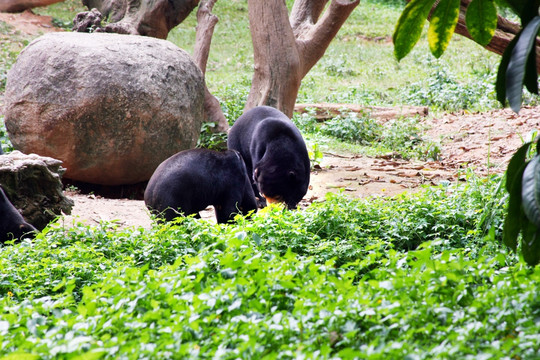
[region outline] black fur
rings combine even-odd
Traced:
[[[179,216],[179,214],[200,216],[199,211],[203,210],[209,205],[214,205],[217,223],[223,223],[233,220],[236,213],[246,213],[257,208],[255,199],[243,160],[238,152],[228,150],[224,152],[220,152],[204,149],[193,149],[177,153],[160,164],[153,174],[145,191],[144,197],[146,206],[152,211],[161,215],[167,222]]]
[[[15,239],[21,239],[24,237],[34,238],[35,234],[37,231],[31,224],[27,223],[17,209],[12,204],[9,200],[1,187],[0,188],[0,243],[4,243],[7,241]]]
[[[290,209],[294,209],[307,192],[310,179],[310,161],[305,143],[300,132],[289,118],[278,110],[267,106],[261,106],[249,110],[239,117],[229,131],[228,148],[239,151],[245,162],[247,169],[253,180],[252,185],[256,196],[261,195],[265,198],[284,202]],[[265,200],[260,198],[260,202],[264,206]]]

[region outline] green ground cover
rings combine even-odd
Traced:
[[[275,206],[261,211],[248,220],[239,217],[236,224],[220,225],[188,218],[163,227],[119,229],[111,222],[96,227],[51,225],[34,240],[0,248],[0,359],[179,359],[183,358],[254,359],[535,359],[540,358],[539,269],[528,267],[501,244],[502,221],[507,199],[499,175],[481,179],[468,172],[466,183],[426,188],[417,194],[356,200],[334,195],[301,211],[287,211]],[[493,78],[499,60],[470,41],[456,37],[440,61],[430,58],[425,41],[400,63],[395,62],[389,37],[402,7],[402,2],[362,1],[325,56],[307,76],[300,91],[299,102],[344,102],[381,105],[410,104],[426,105],[437,111],[459,109],[481,110],[494,107]],[[239,116],[249,89],[252,65],[246,1],[218,1],[214,12],[220,17],[209,63],[208,82],[231,122]],[[344,146],[350,151],[383,151],[400,143],[404,157],[430,157],[413,151],[429,141],[409,142],[421,137],[422,127],[412,119],[401,119],[396,131],[380,128],[371,118],[345,115],[322,129],[308,116],[294,118],[312,145]],[[0,81],[28,40],[14,33],[1,49]],[[64,24],[83,8],[71,0],[36,11],[54,16],[57,24]],[[190,51],[194,40],[194,16],[172,32],[169,39]],[[9,142],[0,126],[0,142],[9,150]]]
[[[504,197],[498,186],[501,178],[480,179],[470,173],[466,184],[426,188],[425,192],[388,199],[350,200],[335,194],[301,212],[272,207],[261,211],[250,220],[239,218],[236,225],[217,225],[188,218],[172,225],[114,231],[114,226],[64,228],[61,224],[52,225],[34,241],[2,248],[0,266],[0,358],[51,359],[238,358],[397,359],[538,358],[539,354],[538,289],[539,270],[528,268],[499,243]]]

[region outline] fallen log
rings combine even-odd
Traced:
[[[403,117],[427,116],[429,111],[427,106],[397,106],[393,107],[371,106],[365,106],[354,104],[316,103],[318,104],[296,104],[294,108],[294,112],[302,113],[313,112],[314,117],[319,121],[325,121],[347,112],[352,112],[366,115],[376,119],[387,120]]]

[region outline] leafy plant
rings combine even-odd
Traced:
[[[217,133],[212,130],[217,125],[214,123],[203,123],[201,127],[201,131],[196,147],[199,148],[206,148],[214,150],[223,150],[227,149],[227,132],[221,132]]]
[[[427,60],[426,64],[432,71],[430,75],[424,80],[412,84],[405,89],[406,93],[405,97],[408,103],[416,105],[423,105],[444,110],[448,110],[453,111],[461,109],[469,109],[493,107],[496,102],[496,96],[493,85],[496,75],[493,73],[481,74],[471,82],[464,84],[458,81],[454,75],[450,73],[448,67],[434,61]]]
[[[363,144],[368,144],[376,140],[381,131],[380,125],[372,118],[369,115],[353,113],[342,113],[342,114],[330,120],[326,121],[321,128],[321,133],[346,141]]]
[[[237,84],[234,86],[229,85],[224,88],[219,90],[214,94],[220,102],[222,110],[230,125],[234,123],[238,117],[242,115],[249,92],[249,82],[245,82],[244,84]]]
[[[308,150],[308,153],[311,165],[311,169],[313,169],[316,165],[320,165],[321,162],[323,158],[323,153],[318,143],[314,143],[311,147],[311,150]]]
[[[445,185],[392,199],[349,200],[342,196],[330,194],[325,202],[315,203],[303,211],[289,211],[273,205],[247,220],[238,216],[236,224],[219,225],[190,218],[179,218],[176,223],[145,229],[119,230],[109,223],[96,227],[52,225],[33,241],[0,248],[0,316],[1,356],[7,358],[97,358],[101,359],[188,358],[358,358],[428,358],[433,359],[520,356],[534,359],[540,350],[530,342],[537,338],[540,325],[534,320],[540,309],[536,284],[540,278],[539,269],[526,269],[497,242],[501,234],[495,231],[489,241],[479,222],[488,210],[493,216],[495,228],[502,220],[501,193],[496,191],[498,178],[482,179],[469,172],[467,184]],[[486,203],[500,204],[488,209]]]
[[[387,153],[391,151],[404,158],[438,159],[441,151],[440,146],[436,143],[421,136],[423,129],[417,118],[404,118],[388,121],[383,124],[379,123],[368,115],[351,113],[345,113],[323,123],[318,123],[313,115],[308,112],[303,114],[294,114],[293,121],[304,134],[319,134],[327,137],[331,137],[345,142],[364,145],[376,148],[378,153]]]
[[[540,263],[540,241],[538,240],[540,224],[540,167],[536,167],[540,158],[538,154],[530,160],[526,159],[531,143],[526,143],[513,156],[508,166],[506,188],[510,195],[508,210],[504,228],[504,243],[515,251],[518,246],[517,237],[522,233],[521,252],[525,261],[531,266]],[[500,63],[496,82],[497,98],[504,106],[507,99],[511,108],[517,113],[521,109],[524,86],[532,93],[539,94],[538,75],[536,63],[536,39],[540,29],[539,0],[511,0],[506,3],[521,19],[522,29],[506,48]],[[407,55],[418,41],[426,18],[434,3],[434,0],[412,0],[405,8],[398,22],[394,33],[395,53],[398,60]],[[466,14],[466,23],[471,36],[480,44],[485,45],[490,41],[497,24],[497,11],[492,0],[473,0]],[[442,37],[454,32],[455,22],[451,21],[444,22],[441,14],[445,11],[449,13],[455,12],[456,2],[459,7],[459,1],[451,0],[442,0],[438,4],[430,23],[430,33],[434,35],[429,48],[437,58],[446,49],[447,43]]]
[[[10,140],[9,139],[6,127],[5,126],[4,120],[4,116],[0,116],[0,146],[4,153],[5,153],[13,151],[13,147]]]

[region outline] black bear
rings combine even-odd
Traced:
[[[0,188],[0,243],[4,243],[9,240],[20,239],[23,237],[28,237],[33,238],[37,230],[30,224],[26,222],[22,216],[9,200],[1,187]]]
[[[265,201],[272,202],[284,202],[289,209],[294,209],[307,192],[310,179],[310,161],[305,143],[299,130],[287,116],[275,108],[264,106],[260,106],[249,110],[239,117],[229,131],[228,140],[228,148],[239,151],[245,162],[247,170],[253,180],[252,185],[256,196],[260,195],[264,197],[259,199],[260,205],[264,207]]]
[[[144,195],[145,204],[152,212],[158,214],[168,222],[182,214],[199,216],[199,211],[203,210],[209,205],[213,205],[218,223],[224,223],[234,219],[234,214],[239,213],[247,214],[250,210],[257,210],[257,203],[249,180],[244,162],[239,153],[231,150],[220,152],[204,149],[192,149],[179,152],[162,162],[151,176]]]

